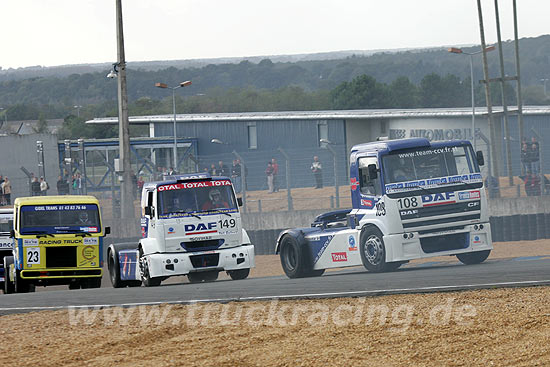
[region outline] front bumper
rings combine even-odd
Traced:
[[[417,232],[412,232],[412,238],[404,238],[403,233],[388,235],[383,237],[386,250],[386,262],[403,261],[424,258],[439,256],[454,255],[462,253],[481,251],[493,249],[490,224],[487,222],[482,224],[484,229],[479,229],[479,223],[477,229],[473,225],[468,225],[463,230],[449,231],[441,231],[441,233],[434,233],[425,235],[421,235]],[[428,238],[434,238],[440,236],[443,240],[462,233],[467,235],[467,241],[463,244],[451,249],[441,248],[441,251],[436,251],[425,252],[426,246],[423,247],[421,241]]]
[[[253,245],[245,245],[231,248],[199,252],[177,253],[153,254],[146,256],[148,263],[149,272],[151,277],[161,277],[181,275],[185,275],[191,272],[214,271],[227,271],[251,268],[255,267],[255,253]]]

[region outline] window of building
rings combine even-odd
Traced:
[[[326,148],[327,143],[323,143],[319,140],[323,139],[328,140],[328,123],[325,121],[322,121],[317,124],[318,129],[318,143],[320,147],[325,148]]]
[[[252,123],[247,126],[248,132],[248,148],[251,149],[257,149],[257,128],[255,123]]]

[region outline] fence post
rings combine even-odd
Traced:
[[[285,171],[287,191],[287,195],[288,209],[289,211],[293,210],[293,203],[291,194],[290,173],[290,158],[288,154],[280,147],[278,149],[283,155],[285,159]]]
[[[331,144],[334,144],[330,142],[324,142],[326,143],[326,147],[331,153],[333,157],[334,171],[335,187],[335,191],[336,207],[340,209],[339,191],[337,161],[337,156],[336,151],[332,148]]]
[[[243,210],[245,213],[247,209],[246,200],[246,174],[245,163],[241,156],[234,150],[232,152],[240,162],[241,172],[241,188],[242,196]]]

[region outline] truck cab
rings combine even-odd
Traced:
[[[250,268],[255,266],[254,248],[242,226],[239,210],[240,201],[236,198],[231,181],[224,177],[212,177],[206,174],[193,174],[170,177],[163,181],[144,184],[141,200],[141,239],[137,245],[113,245],[109,250],[109,267],[114,287],[136,285],[141,280],[145,286],[155,286],[160,284],[162,280],[172,276],[187,275],[191,282],[211,281],[216,280],[220,271],[225,271],[234,279],[245,279],[249,274]]]
[[[294,246],[303,246],[307,249],[299,253],[311,257],[306,262],[312,271],[335,267],[362,265],[370,271],[377,272],[394,270],[410,260],[443,255],[453,255],[466,264],[482,263],[488,256],[492,248],[492,243],[486,196],[479,166],[484,163],[482,153],[474,153],[470,142],[461,140],[434,142],[422,138],[365,143],[353,146],[350,156],[350,187],[353,208],[321,216],[314,223],[313,229],[286,231],[279,237],[276,250],[281,254],[281,260],[287,275],[295,273],[289,261],[295,254],[286,254]],[[320,248],[318,241],[324,244]]]

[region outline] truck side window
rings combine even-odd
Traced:
[[[379,177],[373,180],[370,179],[368,172],[368,164],[374,164],[378,167],[377,157],[365,157],[363,158],[359,158],[358,164],[359,172],[360,190],[362,194],[376,196],[381,195],[380,181]]]

